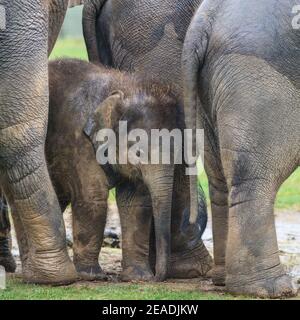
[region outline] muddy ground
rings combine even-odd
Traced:
[[[295,283],[299,288],[300,282],[300,212],[288,211],[276,211],[276,224],[277,234],[280,252],[280,257],[288,272],[293,278]],[[111,203],[109,207],[109,212],[106,230],[105,244],[101,251],[100,260],[101,265],[104,270],[110,277],[111,281],[118,282],[121,269],[121,263],[122,255],[120,247],[121,229],[117,208],[115,204]],[[213,286],[210,280],[191,279],[193,280],[169,280],[165,285],[183,289],[187,288],[191,289],[191,287],[206,292],[222,292],[223,288],[217,288]],[[212,253],[213,245],[212,236],[211,219],[209,219],[208,226],[203,236],[203,239],[209,251]],[[72,240],[71,219],[71,211],[67,210],[64,215],[69,243],[71,245]],[[20,273],[21,269],[17,244],[14,229],[13,232],[13,253],[18,263],[18,267],[17,272]],[[72,251],[70,247],[70,255],[72,255]],[[90,283],[91,287],[96,283]]]

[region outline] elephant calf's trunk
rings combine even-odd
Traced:
[[[151,178],[146,180],[152,199],[155,233],[156,255],[155,281],[164,281],[167,276],[168,270],[167,270],[171,247],[171,209],[173,189],[174,170],[173,166],[164,170],[160,170],[155,173],[151,172]]]

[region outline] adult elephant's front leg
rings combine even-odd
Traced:
[[[175,166],[175,177],[172,206],[172,212],[171,237],[172,241],[171,246],[171,257],[168,270],[168,277],[173,278],[194,278],[204,276],[206,276],[212,267],[212,259],[201,238],[206,226],[207,216],[207,211],[205,197],[202,190],[198,190],[199,203],[198,212],[198,219],[195,225],[189,223],[189,177],[185,175],[185,166]]]
[[[10,224],[8,210],[8,206],[5,199],[4,195],[0,189],[0,265],[4,266],[6,272],[14,273],[16,269],[16,264],[14,259],[11,253],[11,245]]]
[[[48,31],[48,8],[45,1],[28,1],[25,6],[23,1],[19,0],[11,1],[6,0],[1,2],[6,14],[6,28],[0,31],[0,76],[1,80],[0,87],[0,175],[1,183],[11,208],[15,224],[21,224],[22,228],[16,227],[17,231],[23,230],[25,234],[17,234],[18,240],[22,246],[20,239],[26,237],[28,248],[26,259],[22,259],[24,280],[30,282],[57,284],[73,282],[76,278],[75,269],[67,254],[64,224],[61,215],[58,202],[49,177],[44,152],[44,146],[47,123],[48,109],[47,53]],[[24,254],[23,249],[20,254]]]

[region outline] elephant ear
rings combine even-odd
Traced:
[[[68,3],[69,8],[71,8],[75,6],[78,6],[84,4],[85,0],[69,0],[69,5]]]
[[[124,108],[123,107],[124,93],[121,91],[114,91],[103,101],[89,117],[84,128],[84,132],[88,137],[92,138],[97,131],[101,129],[107,128],[112,129],[117,123],[121,117],[123,113]]]

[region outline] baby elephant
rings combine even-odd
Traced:
[[[103,238],[103,231],[105,226],[108,192],[110,188],[116,187],[116,196],[121,218],[123,246],[123,280],[152,280],[153,274],[149,256],[156,256],[155,276],[157,280],[162,280],[166,277],[194,277],[205,275],[211,267],[211,258],[200,239],[206,223],[206,207],[203,194],[199,194],[200,200],[198,223],[194,226],[188,223],[189,213],[187,209],[189,204],[189,182],[184,165],[143,165],[139,164],[107,165],[101,167],[96,160],[95,150],[100,146],[95,138],[98,131],[103,128],[111,128],[116,132],[118,141],[119,120],[127,121],[128,131],[139,128],[149,132],[153,128],[159,129],[164,128],[171,130],[175,128],[183,129],[183,113],[177,99],[169,89],[157,84],[147,83],[135,76],[76,60],[64,60],[49,63],[50,101],[49,124],[46,147],[47,160],[51,177],[63,210],[71,202],[73,215],[74,251],[74,263],[82,277],[97,278],[102,276],[98,258]],[[155,241],[156,254],[150,254],[150,247],[152,217],[154,217]],[[171,229],[172,236],[170,241],[168,233]]]
[[[49,121],[46,148],[46,154],[49,170],[62,210],[71,203],[73,216],[74,263],[80,276],[86,280],[100,279],[104,276],[98,262],[99,253],[102,243],[107,211],[107,201],[109,189],[116,187],[116,196],[121,219],[123,254],[123,280],[151,280],[155,275],[157,280],[162,280],[166,277],[196,277],[204,275],[210,270],[212,261],[201,239],[206,223],[206,206],[203,192],[199,193],[200,202],[198,220],[195,225],[189,225],[189,180],[185,173],[185,165],[140,164],[98,165],[95,152],[106,146],[96,141],[96,134],[100,129],[109,128],[115,132],[119,141],[119,120],[127,121],[128,131],[139,128],[149,133],[152,128],[159,129],[165,128],[171,130],[175,128],[184,129],[183,113],[176,97],[166,88],[159,84],[147,83],[135,76],[76,60],[62,60],[49,63],[50,98]]]

